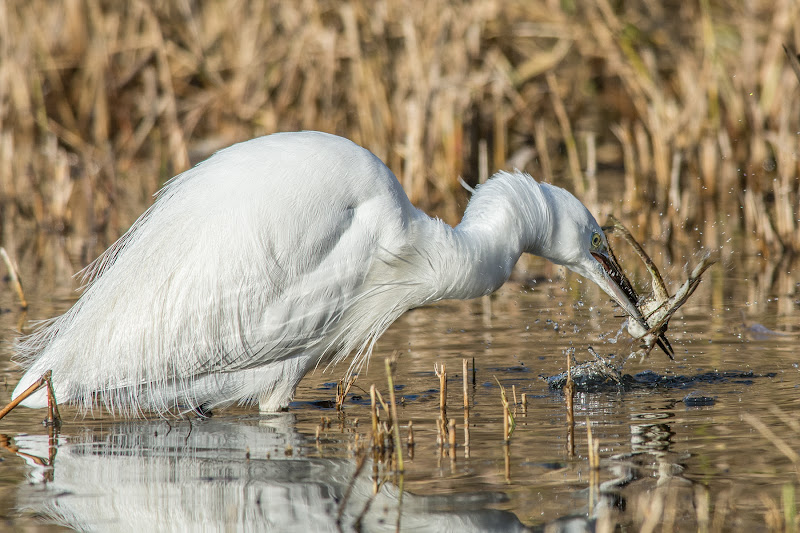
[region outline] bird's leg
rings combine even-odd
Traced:
[[[42,387],[47,385],[48,391],[48,417],[45,422],[47,425],[60,425],[61,421],[56,402],[52,386],[51,379],[52,371],[48,370],[40,379],[35,382],[7,405],[0,411],[0,420],[4,417],[23,401]]]
[[[61,419],[51,379],[52,371],[48,370],[42,378],[46,385],[47,389],[48,411],[48,416],[44,423],[48,426],[59,427],[61,424]]]

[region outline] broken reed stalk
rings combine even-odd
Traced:
[[[465,416],[468,416],[469,407],[468,392],[468,381],[467,377],[468,369],[468,364],[467,359],[463,359],[462,362],[463,386],[463,403],[465,411]]]
[[[401,477],[404,471],[398,415],[397,414],[396,399],[394,387],[392,371],[392,363],[388,357],[385,362],[389,392],[390,402],[389,406],[391,410],[390,413],[395,444],[395,452],[397,455],[397,471]],[[401,480],[401,488],[402,486],[402,478]]]
[[[374,383],[370,387],[371,409],[372,431],[373,448],[377,451],[382,445],[382,440],[379,440],[378,415],[377,411],[376,392],[377,392]]]
[[[399,533],[401,529],[402,506],[404,479],[404,469],[398,417],[397,413],[395,393],[393,379],[393,369],[392,360],[396,358],[396,354],[385,360],[385,366],[389,391],[390,406],[391,410],[390,414],[392,423],[392,429],[395,444],[394,448],[394,452],[396,463],[396,474],[398,478],[398,512],[396,524],[396,531]]]
[[[20,301],[20,305],[23,310],[27,310],[28,306],[17,270],[7,253],[4,247],[0,247],[0,256],[8,269],[10,281]]]
[[[574,398],[575,386],[571,374],[572,357],[571,359],[572,352],[567,349],[567,379],[563,390],[564,392],[567,410],[568,437],[567,438],[567,449],[569,457],[574,457],[575,453],[575,449],[574,428],[575,424],[574,419]]]
[[[505,471],[504,469],[506,483],[510,483],[510,438],[515,428],[515,423],[514,416],[511,411],[504,387],[500,383],[495,375],[495,380],[500,388],[501,395],[501,399],[503,406],[503,442]]]
[[[336,390],[335,405],[336,410],[341,411],[344,394],[343,395],[344,384],[343,386],[344,380],[340,379],[337,384]]]
[[[383,408],[386,413],[390,415],[391,411],[389,407],[383,398],[380,392],[376,389],[376,398],[381,408]]]
[[[521,396],[521,400],[522,412],[523,416],[527,417],[527,394],[522,392]]]
[[[346,386],[343,379],[339,381],[337,385],[336,404],[336,410],[340,412],[343,408],[343,404],[353,384],[355,383],[357,376],[351,376],[348,380]]]
[[[510,437],[509,433],[510,429],[509,424],[509,417],[510,413],[509,408],[507,402],[503,402],[503,439],[505,443],[510,443]]]
[[[446,365],[442,363],[440,371],[438,364],[434,363],[434,369],[435,373],[439,379],[440,395],[440,405],[439,432],[440,442],[443,444],[446,440],[447,432],[446,423],[447,425],[446,407],[447,385]]]
[[[387,415],[391,418],[391,410],[384,400],[380,392],[376,388],[374,393],[375,403],[375,416],[373,420],[373,427],[378,427],[374,435],[375,444],[374,445],[376,463],[386,461],[387,439],[387,434],[390,434],[390,429],[388,423],[380,420],[378,408],[382,408]],[[394,439],[389,439],[389,445],[394,446]],[[390,455],[389,460],[391,461],[393,456]]]
[[[504,436],[504,441],[508,444],[515,428],[515,421],[513,412],[511,411],[504,387],[500,383],[495,375],[495,379],[500,389],[501,397],[501,401],[503,405],[503,410],[504,414],[503,418]]]
[[[473,356],[472,361],[472,384],[474,388],[476,385],[476,372],[475,359]]]
[[[443,363],[441,366],[441,371],[438,370],[438,367],[435,367],[436,374],[439,378],[440,384],[440,411],[443,417],[445,416],[446,412],[446,398],[447,392],[446,369],[446,365]]]
[[[469,408],[468,385],[468,364],[467,359],[462,359],[463,388],[464,416],[464,437],[465,457],[469,457],[470,436],[469,431]]]

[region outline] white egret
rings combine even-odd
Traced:
[[[262,411],[273,411],[287,405],[303,375],[319,365],[342,361],[352,354],[348,371],[357,371],[368,358],[378,337],[406,310],[444,299],[468,299],[492,293],[505,282],[522,253],[533,253],[565,266],[600,286],[635,320],[647,330],[635,302],[635,295],[609,251],[604,233],[584,205],[564,189],[538,182],[525,174],[500,172],[475,191],[460,224],[453,228],[413,207],[393,173],[371,152],[341,137],[317,132],[273,134],[231,146],[166,183],[153,204],[118,241],[81,272],[84,292],[69,311],[47,322],[16,344],[17,357],[28,369],[12,395],[16,397],[50,369],[56,399],[89,408],[98,405],[127,416],[203,411],[236,403],[258,403]],[[46,391],[40,389],[21,405],[46,407]]]

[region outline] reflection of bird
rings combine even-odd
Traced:
[[[608,250],[605,234],[587,209],[565,189],[538,183],[521,172],[497,174],[475,192],[460,223],[455,229],[413,207],[392,172],[372,153],[340,137],[314,132],[274,134],[232,146],[171,180],[159,193],[153,206],[112,246],[84,271],[85,291],[73,307],[18,343],[17,353],[30,367],[14,392],[15,397],[50,369],[57,399],[88,407],[99,403],[129,416],[150,410],[162,413],[257,401],[266,412],[287,404],[303,374],[323,362],[338,361],[355,352],[349,370],[356,370],[367,359],[377,338],[406,310],[443,299],[467,299],[491,293],[505,282],[522,252],[542,256],[595,282],[636,320],[642,321],[629,285]],[[40,390],[22,405],[44,407],[45,394]]]
[[[275,414],[253,420],[216,418],[193,424],[158,421],[112,424],[99,430],[83,426],[80,436],[60,437],[52,463],[47,468],[32,460],[28,478],[17,489],[17,508],[79,531],[127,532],[148,531],[278,531],[282,532],[395,531],[400,493],[393,483],[385,483],[377,494],[373,493],[372,462],[359,470],[355,458],[305,456],[306,439],[299,433],[292,414]],[[434,496],[403,493],[401,522],[404,531],[433,532],[506,532],[527,531],[515,514],[491,507],[508,499],[502,493],[472,492],[463,487],[448,494]],[[27,458],[49,457],[53,446],[47,435],[22,435],[14,438],[18,453]],[[343,433],[331,438],[342,450],[349,434]]]

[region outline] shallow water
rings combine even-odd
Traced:
[[[671,321],[669,337],[676,352],[675,362],[656,350],[646,361],[627,361],[624,371],[655,383],[670,378],[668,386],[575,395],[574,456],[567,453],[568,429],[564,397],[539,378],[565,370],[565,348],[574,347],[578,361],[589,360],[588,345],[604,356],[627,353],[632,345],[625,335],[617,336],[621,320],[596,288],[537,260],[530,261],[494,296],[469,302],[447,302],[407,313],[381,338],[370,366],[350,392],[342,415],[329,406],[342,370],[317,371],[304,380],[288,412],[261,417],[256,410],[231,409],[218,412],[209,420],[127,421],[100,415],[85,418],[63,407],[64,427],[50,438],[41,412],[19,408],[0,423],[6,441],[0,455],[0,516],[9,530],[171,530],[225,530],[336,531],[339,512],[342,530],[352,530],[361,515],[363,531],[394,530],[398,506],[398,485],[387,481],[373,499],[376,464],[368,459],[359,473],[358,444],[369,438],[369,384],[387,393],[384,359],[396,352],[400,360],[395,378],[404,441],[408,420],[413,420],[415,442],[412,459],[406,447],[401,523],[404,530],[508,531],[594,523],[599,529],[617,524],[624,530],[638,530],[655,521],[665,529],[753,530],[783,524],[785,510],[797,504],[798,419],[800,291],[790,263],[769,267],[757,258],[746,260],[730,256],[708,272],[696,293]],[[46,267],[22,256],[33,320],[66,310],[72,300],[74,256],[63,251],[60,261]],[[453,454],[435,443],[440,391],[433,364],[445,364],[448,372],[448,416],[456,420],[458,444]],[[517,405],[516,428],[506,449],[503,445],[500,391],[495,378],[512,394],[528,396],[526,413]],[[19,375],[5,341],[0,358],[1,401],[5,404]],[[0,291],[3,342],[20,318],[11,290]],[[470,448],[463,447],[462,361],[469,360]],[[594,473],[588,464],[587,422],[599,444],[600,468]],[[678,264],[667,275],[677,282],[683,273]]]

